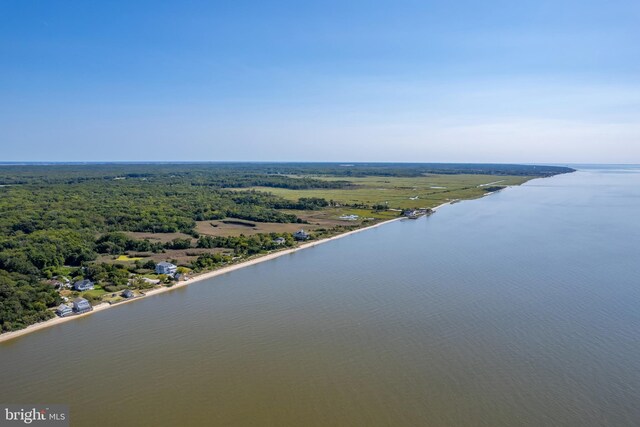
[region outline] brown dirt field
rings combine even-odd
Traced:
[[[125,234],[132,238],[143,240],[146,239],[153,241],[164,243],[169,242],[176,238],[187,238],[192,239],[192,242],[196,240],[191,236],[183,233],[162,233],[140,232],[126,232]]]
[[[256,226],[254,227],[236,224],[228,224],[221,221],[213,220],[215,221],[198,221],[196,227],[196,231],[202,235],[219,236],[238,236],[243,233],[245,236],[261,233],[285,233],[283,232],[294,233],[302,228],[311,231],[320,227],[306,224],[286,223],[265,223],[253,222]],[[210,224],[216,225],[215,227]]]

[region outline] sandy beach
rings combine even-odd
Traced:
[[[179,282],[170,287],[165,286],[147,291],[143,296],[138,297],[115,304],[104,303],[94,306],[92,311],[87,313],[62,318],[56,317],[43,322],[37,323],[20,330],[0,334],[0,343],[46,328],[94,314],[119,305],[136,301],[152,296],[164,293],[225,274],[260,263],[264,262],[305,249],[309,248],[374,228],[396,221],[406,219],[403,217],[396,218],[323,239],[302,244],[296,247],[275,252],[260,256],[232,265],[201,274],[193,277],[186,281]],[[434,211],[450,203],[448,202],[431,209]]]

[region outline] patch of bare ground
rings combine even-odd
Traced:
[[[245,224],[240,224],[240,221],[231,223],[218,220],[210,221],[197,221],[196,230],[200,235],[219,236],[238,236],[243,233],[246,236],[261,233],[293,233],[303,228],[309,231],[319,228],[318,226],[305,224],[291,223],[274,223],[252,222],[245,222]]]
[[[153,242],[157,242],[166,243],[171,241],[176,238],[185,239],[185,238],[192,239],[192,242],[195,241],[192,236],[182,233],[178,232],[174,233],[163,233],[141,232],[126,232],[125,234],[132,238],[142,240],[147,239]]]

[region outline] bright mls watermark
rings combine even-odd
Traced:
[[[62,405],[26,404],[22,405],[14,404],[0,404],[0,426],[14,426],[23,425],[69,427],[69,409],[68,405]]]

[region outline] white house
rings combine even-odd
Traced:
[[[75,282],[73,286],[73,288],[77,291],[85,291],[94,289],[94,284],[91,280],[87,279],[83,279],[85,280],[80,280]]]
[[[174,275],[177,271],[177,266],[171,263],[165,262],[161,262],[156,265],[156,269],[155,270],[157,274]]]

